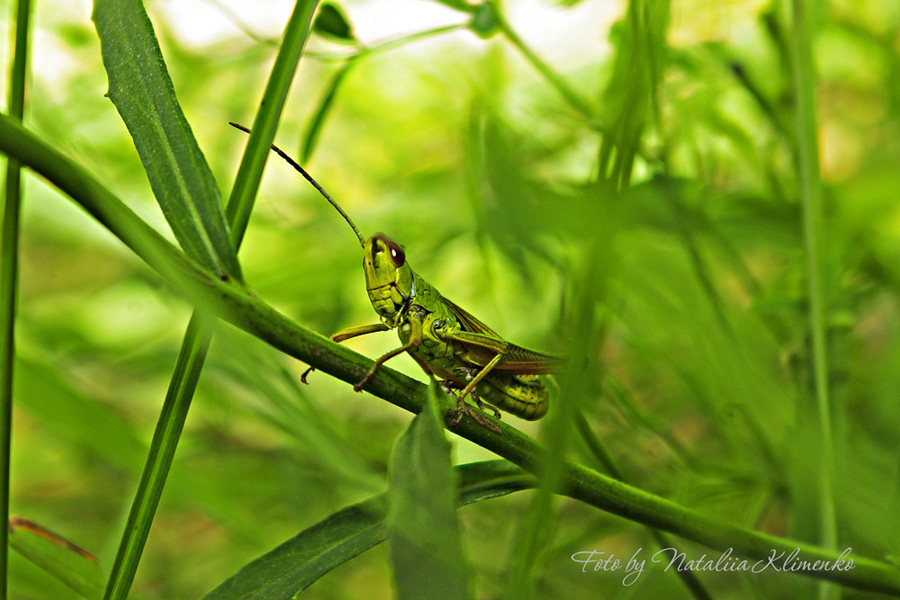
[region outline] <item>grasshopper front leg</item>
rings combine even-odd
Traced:
[[[368,383],[375,374],[380,366],[389,360],[422,344],[424,338],[422,322],[418,315],[411,315],[408,321],[411,327],[409,340],[402,346],[389,352],[377,359],[361,381],[354,385],[354,390],[358,392]],[[432,374],[428,368],[426,372]]]
[[[335,342],[339,343],[351,338],[372,333],[381,332],[390,330],[390,327],[382,323],[377,323],[369,325],[352,327],[341,330],[331,335],[330,339]],[[315,371],[315,367],[309,367],[301,376],[301,383],[307,384],[307,378],[309,374]]]

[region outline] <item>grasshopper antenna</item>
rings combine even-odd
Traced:
[[[349,216],[310,174],[286,153],[273,143],[270,148],[304,177],[340,214],[351,227],[359,240],[363,248],[365,248],[365,240],[352,220]],[[229,122],[230,125],[248,134],[252,133],[250,129],[234,122]]]

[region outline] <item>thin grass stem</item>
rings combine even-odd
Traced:
[[[6,600],[8,591],[8,529],[5,524],[9,522],[10,468],[13,390],[15,355],[15,324],[18,296],[20,229],[20,215],[22,194],[21,165],[17,159],[9,158],[7,163],[2,221],[0,228],[0,519],[0,599]],[[9,110],[12,117],[21,122],[24,116],[25,102],[25,91],[28,69],[29,39],[31,4],[30,0],[18,0],[14,6],[15,26],[9,88]]]

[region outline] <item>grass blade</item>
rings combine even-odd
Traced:
[[[85,598],[92,600],[99,599],[103,589],[104,576],[95,556],[32,521],[19,517],[12,517],[9,522],[10,540],[10,547],[58,579]]]
[[[792,0],[794,33],[790,46],[794,93],[796,98],[796,118],[797,162],[800,186],[804,249],[806,257],[807,292],[809,300],[809,325],[812,341],[812,365],[814,381],[815,408],[809,407],[810,422],[817,421],[819,448],[804,446],[812,452],[818,466],[818,519],[819,541],[825,548],[837,548],[838,539],[834,493],[834,443],[832,426],[828,356],[828,340],[825,321],[827,308],[824,275],[823,250],[825,246],[824,213],[820,172],[815,93],[815,70],[812,52],[813,21],[817,3],[809,0]],[[826,586],[819,589],[819,597],[828,597],[830,592]]]
[[[388,510],[386,494],[381,494],[363,502],[338,511],[245,566],[236,574],[205,596],[203,600],[266,599],[292,598],[332,569],[385,540],[387,533],[385,522]],[[533,479],[506,461],[489,461],[464,465],[456,468],[462,482],[456,506],[460,506],[500,496],[533,486]]]
[[[433,381],[429,387],[428,402],[397,441],[392,452],[389,469],[390,483],[387,525],[391,559],[398,599],[412,599],[420,598],[459,599],[469,598],[468,569],[461,541],[454,500],[457,495],[457,479],[450,465],[450,445],[443,433],[443,423],[439,415],[438,384]]]
[[[299,61],[310,34],[313,15],[318,0],[298,0],[287,25],[282,43],[261,101],[261,107],[253,122],[252,129],[226,208],[226,217],[231,228],[236,247],[240,248],[240,241],[246,228],[279,120]]]
[[[2,222],[0,229],[0,517],[4,523],[9,519],[9,482],[12,421],[13,383],[15,359],[15,323],[18,293],[19,229],[21,198],[21,164],[11,156],[7,164]],[[11,116],[21,122],[24,115],[26,78],[28,70],[29,31],[31,0],[17,0],[15,7],[15,44],[9,90],[9,104]],[[0,598],[5,599],[7,595],[8,531],[0,526]]]
[[[149,453],[105,592],[105,598],[126,598],[133,581],[177,446],[203,366],[212,335],[212,321],[195,312],[188,326],[151,445]],[[255,198],[268,150],[310,28],[315,0],[299,1],[288,23],[283,41],[256,120],[265,135],[259,135],[248,144],[228,205],[228,219],[232,225],[231,238],[226,238],[229,249],[239,247]],[[197,146],[182,115],[160,56],[156,71],[150,74],[145,87],[168,82],[169,97],[163,99],[163,104],[177,113],[184,125],[184,135],[188,140],[187,146]],[[148,53],[159,52],[152,27],[141,9],[134,19],[143,23],[147,31],[142,30]],[[154,117],[143,113],[131,104],[123,101],[128,110],[119,109],[124,119]],[[217,191],[205,161],[201,170],[197,179],[211,181],[213,191]],[[224,225],[224,217],[215,194],[215,215],[209,214]],[[95,16],[99,30],[109,15],[97,9]],[[151,129],[139,121],[129,125],[133,132]],[[149,144],[161,144],[165,150],[166,140],[150,136]],[[165,129],[165,121],[154,122],[158,129]],[[193,157],[203,160],[198,147]],[[183,203],[175,202],[175,209],[185,208]],[[151,174],[152,167],[145,158],[145,166]],[[163,161],[163,169],[172,166]],[[110,59],[108,69],[116,63]],[[114,76],[110,73],[111,89]],[[137,135],[134,142],[140,146]],[[126,62],[125,68],[134,66]]]
[[[134,578],[174,456],[212,335],[212,321],[195,313],[189,323],[151,444],[150,449],[127,521],[106,588],[104,598],[126,598]]]
[[[225,220],[220,194],[208,165],[175,96],[173,84],[164,63],[152,25],[140,0],[97,0],[94,4],[93,18],[100,38],[104,64],[109,78],[109,95],[130,132],[145,168],[152,188],[176,238],[189,256],[218,274],[240,278],[240,270]]]
[[[301,153],[301,159],[304,164],[309,161],[315,148],[327,117],[333,105],[339,88],[353,67],[358,62],[359,58],[351,58],[334,75],[324,96],[312,118],[304,136],[304,141]]]

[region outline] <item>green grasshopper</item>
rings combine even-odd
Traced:
[[[457,397],[457,409],[451,412],[451,425],[456,426],[464,413],[485,426],[499,432],[498,427],[465,403],[465,397],[471,396],[478,408],[484,410],[486,402],[498,420],[501,416],[498,408],[527,420],[538,420],[548,411],[549,393],[542,375],[557,372],[561,366],[560,358],[533,351],[506,341],[485,324],[457,305],[441,295],[437,289],[412,270],[400,245],[380,232],[365,240],[349,216],[304,169],[274,144],[272,149],[310,182],[341,215],[355,233],[363,249],[363,266],[369,298],[381,321],[375,324],[348,328],[333,334],[330,339],[337,342],[372,333],[397,329],[402,346],[378,358],[362,379],[353,388],[359,392],[385,362],[407,351],[430,377],[440,377],[445,390]],[[301,377],[302,382],[315,369],[311,367]],[[231,124],[249,133],[246,128]]]

